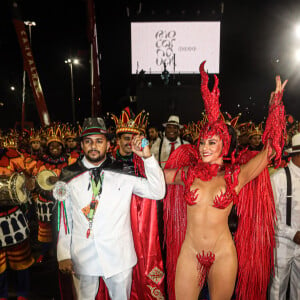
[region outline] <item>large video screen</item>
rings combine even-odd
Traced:
[[[168,72],[172,73],[191,74],[199,72],[199,66],[202,61],[206,60],[205,68],[210,73],[219,73],[220,43],[220,22],[131,22],[131,70],[132,74],[136,74],[143,70],[147,73],[156,74],[161,74],[165,67]]]

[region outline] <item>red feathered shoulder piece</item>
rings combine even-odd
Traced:
[[[273,248],[275,247],[274,230],[276,218],[276,214],[272,190],[269,173],[267,167],[256,178],[243,187],[238,196],[238,200],[236,204],[237,212],[239,218],[237,231],[235,235],[235,240],[238,258],[238,280],[236,293],[238,299],[242,300],[246,299],[265,300],[268,284],[273,266]],[[245,151],[241,156],[239,160],[239,164],[244,164],[260,152],[253,151]]]
[[[164,219],[165,243],[168,250],[168,254],[166,259],[168,291],[169,300],[175,300],[175,292],[174,288],[175,284],[175,275],[177,259],[185,236],[186,228],[186,221],[187,215],[186,208],[187,204],[184,198],[184,191],[185,187],[182,185],[167,185],[167,193],[164,202]],[[198,162],[199,156],[197,149],[194,145],[186,144],[177,148],[170,156],[165,166],[165,169],[180,169],[187,166],[193,166]]]

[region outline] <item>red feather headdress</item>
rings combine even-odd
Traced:
[[[201,89],[202,97],[204,101],[204,105],[207,118],[207,122],[202,129],[200,133],[200,138],[198,142],[198,148],[201,138],[206,139],[211,137],[217,135],[222,139],[223,143],[223,148],[221,153],[221,157],[227,155],[230,145],[231,138],[229,134],[227,126],[223,120],[220,113],[220,109],[219,98],[220,92],[218,86],[218,76],[214,75],[215,80],[213,90],[211,91],[209,90],[208,85],[209,78],[207,73],[205,72],[204,67],[205,61],[200,64],[201,85]]]

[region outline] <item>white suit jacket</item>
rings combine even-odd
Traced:
[[[62,225],[59,233],[57,247],[57,255],[58,261],[66,259],[72,259],[75,273],[93,276],[103,276],[107,278],[119,273],[134,266],[137,262],[131,227],[130,208],[132,194],[151,199],[158,200],[162,199],[165,194],[165,182],[163,172],[153,156],[144,160],[145,171],[147,179],[124,174],[117,173],[112,171],[104,170],[104,175],[101,195],[97,197],[99,202],[94,217],[92,230],[89,238],[86,237],[88,226],[88,221],[81,209],[89,205],[92,199],[92,188],[88,188],[90,184],[90,172],[88,171],[74,178],[67,184],[71,194],[65,202],[68,224],[70,231],[67,235]],[[83,162],[87,167],[87,161],[83,158]]]

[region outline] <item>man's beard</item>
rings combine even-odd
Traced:
[[[103,161],[106,156],[106,154],[100,155],[100,151],[99,153],[98,151],[99,155],[100,156],[93,158],[89,156],[89,153],[88,153],[85,155],[88,161],[93,163],[97,163]]]

